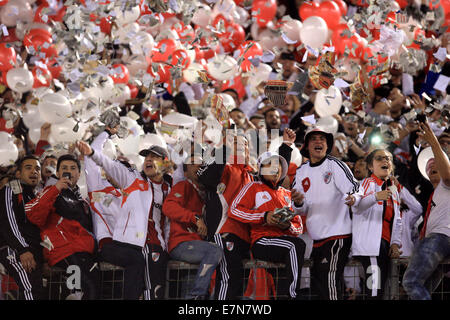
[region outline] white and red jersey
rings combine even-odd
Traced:
[[[246,184],[236,197],[230,206],[229,213],[233,218],[250,225],[251,241],[252,244],[262,237],[277,237],[285,235],[297,236],[303,232],[303,227],[300,216],[296,216],[291,220],[291,224],[289,228],[285,230],[272,226],[267,225],[265,221],[266,213],[286,206],[291,207],[291,192],[283,187],[279,187],[274,190],[261,181],[255,181]]]
[[[375,194],[380,191],[382,191],[383,181],[374,175],[362,180],[359,192],[355,195],[356,201],[352,208],[353,213],[352,238],[352,254],[355,256],[379,256],[380,244],[383,234],[383,224],[388,218],[386,214],[387,211],[388,201],[377,201]],[[394,188],[390,191],[393,191],[391,199],[392,203],[392,216],[389,222],[391,228],[390,233],[390,244],[396,244],[401,245],[402,231],[402,222],[400,210],[400,197],[399,192],[401,188]]]
[[[352,223],[350,215],[349,208],[345,203],[345,199],[349,193],[354,193],[358,191],[359,185],[347,165],[343,162],[334,157],[327,155],[318,163],[312,164],[308,161],[301,165],[297,170],[294,183],[293,188],[304,195],[304,199],[303,206],[299,208],[293,208],[302,215],[306,215],[306,227],[307,231],[313,240],[320,240],[338,236],[350,235],[352,231]]]
[[[93,218],[93,232],[98,243],[103,239],[108,238],[113,239],[116,221],[124,211],[123,207],[121,191],[112,186],[105,176],[102,175],[102,169],[93,160],[86,156],[84,158],[86,182],[91,210],[93,211],[92,220]],[[101,134],[95,138],[91,145],[91,147],[96,151],[100,153],[108,136]]]
[[[118,161],[114,161],[106,156],[99,150],[95,150],[94,154],[90,157],[95,163],[103,168],[107,174],[115,180],[122,191],[122,207],[124,211],[121,213],[120,218],[115,221],[115,234],[114,239],[121,242],[128,243],[142,247],[146,244],[148,223],[149,215],[153,201],[153,193],[150,185],[151,181],[136,170],[128,168]],[[104,135],[108,136],[108,133],[103,132],[99,135]]]

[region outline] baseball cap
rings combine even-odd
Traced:
[[[166,149],[160,146],[156,145],[153,145],[149,147],[149,148],[141,150],[139,153],[139,155],[145,157],[152,153],[164,159],[168,158],[169,157],[168,153]]]

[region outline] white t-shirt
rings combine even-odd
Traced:
[[[431,233],[440,233],[445,235],[450,236],[450,187],[446,186],[441,179],[433,194],[431,211],[428,220],[426,228],[426,232],[425,236]]]
[[[307,216],[306,223],[307,231],[313,240],[320,240],[333,236],[350,234],[352,231],[352,223],[350,218],[349,207],[344,203],[348,193],[353,193],[357,192],[359,185],[347,165],[341,161],[331,156],[327,155],[321,162],[311,165],[309,161],[303,164],[297,169],[293,189],[303,193],[305,197],[302,208],[293,208],[299,213]]]

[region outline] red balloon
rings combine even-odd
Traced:
[[[47,23],[50,21],[60,22],[62,21],[67,9],[66,6],[64,6],[56,12],[52,14],[53,13],[49,13],[45,14],[49,20],[45,21],[43,17],[45,15],[41,13],[43,9],[47,8],[48,6],[49,5],[41,4],[37,9],[35,13],[34,20],[34,22]]]
[[[277,10],[277,4],[276,0],[257,0],[255,1],[254,1],[252,6],[251,13],[252,17],[256,19],[257,24],[261,27],[265,27],[267,24],[273,20],[276,14]]]
[[[339,26],[340,22],[341,14],[339,7],[335,2],[331,1],[325,1],[320,4],[318,9],[316,11],[315,15],[320,17],[322,18],[326,21],[328,28],[333,30],[335,29]]]
[[[6,43],[0,43],[0,71],[6,72],[7,71],[12,68],[16,62],[16,52],[14,48],[8,44]]]
[[[418,27],[416,27],[414,31],[414,40],[418,42],[422,42],[422,38],[423,39],[426,37],[425,32],[424,30]],[[421,49],[421,47],[419,43],[415,43],[414,41],[406,48]]]
[[[363,55],[366,44],[362,37],[355,33],[349,38],[347,34],[340,36],[346,28],[347,30],[346,24],[342,24],[335,30],[334,30],[331,38],[333,46],[335,47],[335,52],[339,55],[343,55],[348,47],[348,56],[351,58],[359,58]],[[344,28],[341,27],[345,26]]]
[[[315,13],[319,7],[319,4],[315,2],[309,1],[311,2],[303,2],[299,9],[299,15],[302,21],[306,20],[308,17],[316,15],[315,14]]]
[[[362,7],[368,7],[369,5],[369,1],[367,0],[357,0],[355,5]]]
[[[0,38],[0,42],[13,42],[20,41],[20,39],[18,39],[15,32],[15,28],[8,28],[8,32],[9,34],[8,36],[2,35]]]
[[[136,98],[139,90],[138,90],[137,86],[129,83],[127,84],[130,89],[130,98],[132,99]]]
[[[9,1],[10,0],[0,0],[0,6],[2,6],[6,5]]]
[[[201,61],[199,60],[204,59],[204,54],[203,50],[202,50],[197,46],[194,47],[195,53],[195,61]]]
[[[129,73],[128,69],[125,65],[121,64],[115,64],[111,67],[113,67],[113,73],[111,77],[116,84],[121,83],[127,84],[129,80]],[[120,71],[117,70],[120,69]]]
[[[50,32],[44,29],[40,29],[36,28],[37,29],[32,29],[25,35],[23,39],[23,43],[25,46],[29,46],[33,44],[33,38],[37,36],[37,37],[46,38],[48,43],[53,43],[53,41],[52,36]]]
[[[396,1],[399,5],[401,9],[404,9],[408,4],[408,0],[396,0]]]
[[[221,40],[221,43],[225,51],[225,52],[229,53],[234,51],[245,39],[245,31],[241,25],[235,23],[231,23],[227,29],[226,33]]]
[[[153,52],[152,57],[153,62],[164,62],[168,61],[170,54],[171,56],[176,49],[176,44],[174,40],[169,38],[168,39],[164,39],[158,42],[156,46],[153,48]]]
[[[112,24],[112,17],[110,16],[106,17],[104,17],[100,20],[99,27],[100,25],[100,30],[104,33],[109,35],[111,34]]]
[[[444,11],[445,16],[446,15],[450,13],[450,0],[440,0],[436,5],[434,8],[440,7],[441,5]],[[430,8],[433,9],[432,4],[434,2],[430,1],[429,4]]]
[[[240,75],[239,75],[232,80],[233,81],[228,80],[222,83],[221,91],[223,91],[227,89],[235,89],[238,94],[239,98],[243,99],[246,93],[245,87],[244,87],[242,79]]]
[[[170,80],[171,75],[170,72],[171,67],[168,65],[158,64],[158,71],[155,73],[152,68],[152,65],[149,65],[148,69],[147,67],[147,72],[154,77],[157,83],[165,83]]]
[[[219,26],[222,25],[225,27],[225,31],[227,29],[230,23],[230,21],[225,18],[226,17],[221,14],[218,14],[214,19],[211,24],[215,29],[219,29]],[[226,31],[222,32],[218,32],[217,35],[219,37],[224,36],[226,33]]]
[[[242,56],[244,59],[241,64],[240,66],[242,71],[247,72],[251,70],[252,68],[252,64],[250,60],[248,59],[252,59],[258,56],[262,56],[263,52],[262,48],[260,44],[254,41],[250,40],[248,40],[239,46],[238,50],[240,54],[239,55],[240,59]]]
[[[257,42],[250,40],[247,41],[240,45],[238,49],[240,53],[240,56],[244,55],[244,58],[252,58],[256,56],[262,56],[263,52],[261,45]]]
[[[183,70],[189,67],[191,60],[186,50],[183,49],[179,49],[175,51],[172,56],[172,62],[171,60],[172,65],[181,65]]]
[[[445,16],[445,20],[442,26],[446,27],[444,26],[450,27],[450,13]]]
[[[172,30],[176,31],[179,37],[181,42],[191,42],[195,39],[195,34],[194,30],[191,25],[184,25],[184,23],[180,21],[173,26],[172,25]]]
[[[30,43],[29,45],[26,45],[27,49],[30,51],[32,46],[33,47],[36,53],[44,53],[45,57],[49,58],[52,57],[57,56],[57,52],[56,48],[52,43],[52,39],[44,35],[38,35],[38,34],[33,36],[33,37],[29,39]],[[24,43],[25,44],[25,40]]]
[[[46,63],[48,69],[52,75],[53,79],[58,79],[63,69],[63,68],[56,59],[52,59]]]
[[[343,16],[347,14],[348,7],[347,6],[346,2],[342,0],[333,0],[333,2],[335,2],[338,6],[340,10],[341,16]]]
[[[45,87],[49,87],[51,84],[52,79],[52,75],[50,71],[46,68],[43,68],[35,66],[32,70],[33,77],[34,79],[33,88]]]

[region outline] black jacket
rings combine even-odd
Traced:
[[[39,228],[28,220],[25,213],[24,206],[26,203],[35,198],[34,188],[27,185],[21,184],[22,188],[22,192],[16,195],[8,184],[0,190],[0,248],[8,246],[16,251],[20,255],[28,251],[40,257],[42,256],[42,248],[40,244],[40,232]]]

